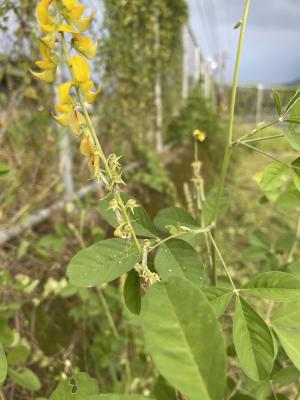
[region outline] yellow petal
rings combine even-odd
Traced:
[[[54,81],[55,77],[55,69],[48,69],[42,72],[37,72],[30,70],[31,74],[37,78],[41,80],[43,80],[50,83]]]
[[[45,22],[47,23],[52,18],[49,16],[48,9],[50,4],[52,0],[41,0],[36,9],[37,16],[40,22],[45,23]]]
[[[97,97],[100,92],[101,89],[99,87],[98,90],[94,92],[90,91],[89,91],[83,94],[85,94],[86,99],[89,104],[93,104],[96,100]]]
[[[68,10],[72,10],[71,9],[78,6],[79,4],[78,5],[78,0],[63,0],[63,4]]]
[[[55,25],[49,24],[40,24],[39,26],[42,31],[49,33],[53,33],[55,30]]]
[[[69,126],[71,120],[72,114],[72,112],[68,114],[54,115],[52,115],[53,117],[60,125],[65,126]]]
[[[88,17],[84,18],[80,18],[80,19],[76,21],[77,20],[72,21],[72,22],[80,32],[82,32],[86,31],[89,27],[93,19],[94,15],[93,13]]]
[[[73,83],[71,82],[66,82],[58,86],[58,96],[60,100],[60,102],[64,104],[66,103],[70,103],[71,101],[70,95],[70,91],[72,87]]]
[[[89,59],[91,59],[95,56],[97,48],[97,43],[93,44],[91,38],[87,36],[83,36],[83,35],[76,33],[78,34],[73,34],[74,39],[72,40],[72,44],[75,49]]]
[[[193,131],[193,136],[201,142],[203,142],[206,138],[206,133],[198,129],[197,129]]]
[[[34,63],[40,68],[46,70],[50,69],[54,69],[56,68],[56,64],[49,60],[38,60]]]
[[[71,119],[70,126],[71,131],[77,136],[78,136],[82,133],[84,125],[85,127],[86,125],[86,120],[82,114],[81,113],[81,112],[75,109]]]
[[[60,32],[76,33],[76,30],[70,25],[60,25],[57,27],[57,31]]]
[[[37,16],[40,22],[40,29],[46,32],[53,32],[55,29],[55,20],[51,16],[49,13],[49,7],[52,1],[53,0],[41,0],[36,9]]]
[[[40,39],[43,44],[47,47],[51,49],[53,49],[55,45],[56,37],[55,32],[50,32],[52,33],[49,33]]]
[[[89,65],[85,59],[80,56],[75,56],[70,60],[70,64],[73,70],[74,76],[77,82],[81,83],[90,80],[90,70]]]
[[[69,104],[64,104],[58,103],[55,108],[58,113],[67,114],[71,112],[73,108],[73,105]]]
[[[92,80],[88,80],[80,84],[80,86],[83,92],[85,93],[94,88],[94,82]]]
[[[70,10],[70,17],[72,20],[75,19],[79,19],[82,15],[84,11],[84,5],[80,4],[79,5],[75,7]]]
[[[85,156],[89,156],[93,155],[92,146],[91,148],[90,142],[88,137],[83,137],[80,144],[80,150],[81,154]]]

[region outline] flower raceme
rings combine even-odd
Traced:
[[[103,182],[105,189],[112,194],[112,201],[109,208],[114,211],[118,224],[113,235],[117,237],[133,241],[139,253],[143,255],[143,262],[138,271],[146,282],[153,283],[161,279],[147,268],[147,250],[149,246],[140,244],[132,224],[130,214],[134,214],[134,209],[139,206],[134,199],[129,199],[125,204],[121,195],[121,187],[124,183],[122,177],[122,168],[117,155],[111,154],[106,157],[99,141],[86,107],[86,102],[90,104],[94,102],[99,91],[94,89],[95,85],[91,78],[91,70],[87,60],[93,59],[96,53],[97,43],[93,43],[92,39],[83,33],[88,29],[93,17],[93,13],[88,17],[83,17],[84,5],[77,0],[40,0],[36,10],[40,28],[44,33],[40,45],[41,59],[35,63],[42,70],[38,72],[30,71],[35,77],[48,82],[54,82],[58,63],[61,59],[70,73],[70,80],[59,85],[57,91],[58,102],[55,107],[56,112],[53,116],[60,125],[69,127],[75,136],[80,137],[80,153],[86,157],[93,174],[93,178]],[[62,52],[56,53],[56,49],[60,44]],[[68,36],[70,38],[69,46],[67,41]],[[76,56],[69,52],[76,52]]]
[[[94,147],[86,132],[87,126],[86,120],[81,111],[80,105],[75,99],[75,91],[80,91],[86,101],[90,104],[95,102],[99,90],[94,90],[95,85],[91,78],[91,73],[89,65],[85,58],[92,60],[95,56],[97,47],[97,43],[93,43],[90,37],[83,34],[89,27],[93,17],[93,13],[87,17],[83,17],[85,7],[76,0],[41,0],[38,5],[36,11],[40,29],[46,34],[40,38],[41,43],[40,47],[41,59],[35,63],[42,71],[30,71],[35,77],[50,83],[55,81],[56,73],[59,60],[59,56],[56,52],[56,48],[60,40],[65,40],[64,35],[70,35],[70,49],[80,54],[69,56],[69,49],[64,56],[64,62],[70,71],[72,80],[58,85],[58,102],[55,107],[56,113],[53,117],[60,125],[70,127],[71,131],[77,136],[82,136],[81,147],[80,145],[81,153],[89,158],[89,163],[94,169],[94,176],[99,176],[99,155],[94,151]]]

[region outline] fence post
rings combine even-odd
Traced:
[[[263,84],[257,84],[257,94],[256,113],[256,124],[257,124],[262,121],[263,117],[263,92],[264,88]]]
[[[200,52],[199,48],[195,46],[194,49],[194,74],[193,78],[194,82],[194,86],[196,86],[200,78],[200,62],[201,64],[200,56]]]
[[[154,29],[155,33],[155,51],[156,55],[155,88],[155,141],[156,149],[158,153],[162,152],[163,148],[162,136],[163,114],[162,92],[161,81],[161,67],[159,55],[160,45],[160,38],[159,15],[159,10],[157,7],[156,12],[156,20]]]
[[[188,66],[189,60],[188,47],[189,39],[188,32],[188,28],[186,24],[184,24],[182,28],[182,47],[183,51],[182,56],[182,98],[183,100],[187,99],[189,92],[189,75]]]

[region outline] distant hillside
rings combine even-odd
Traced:
[[[285,83],[285,86],[300,86],[300,78],[298,78],[292,81],[288,81],[290,82]]]

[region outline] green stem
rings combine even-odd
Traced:
[[[242,136],[238,139],[233,142],[232,145],[238,144],[242,141],[248,137],[249,137],[253,136],[259,132],[280,122],[278,118],[277,120],[272,121],[267,123],[264,125],[260,127],[256,127],[255,129],[248,132]]]
[[[264,151],[258,148],[248,144],[244,142],[240,142],[240,144],[259,153],[265,156],[266,157],[271,159],[275,161],[285,165],[290,166],[289,164],[284,162],[271,154]]]
[[[240,143],[245,143],[261,141],[265,140],[269,140],[277,138],[281,138],[285,136],[286,135],[280,134],[276,135],[268,136],[263,137],[255,138],[241,141]]]
[[[151,247],[148,251],[148,254],[156,248],[168,241],[172,239],[177,238],[181,236],[183,236],[189,233],[197,234],[200,233],[206,233],[210,232],[211,228],[211,227],[208,226],[208,227],[201,229],[193,230],[185,232],[181,232],[177,234],[172,235],[166,238],[161,240],[156,244],[152,246]]]
[[[238,82],[240,67],[241,58],[244,40],[247,20],[250,2],[250,0],[246,0],[244,10],[240,31],[239,41],[236,59],[234,72],[232,89],[230,105],[230,115],[228,131],[227,135],[225,152],[222,166],[216,201],[214,209],[214,220],[216,224],[217,222],[218,216],[226,177],[231,156],[232,148],[231,149],[232,142],[234,122],[235,108],[237,92]]]
[[[213,213],[213,219],[217,229],[217,223],[224,187],[232,151],[232,143],[234,122],[235,110],[238,82],[241,58],[244,40],[247,21],[250,2],[250,0],[246,0],[245,3],[243,16],[240,29],[240,33],[237,53],[234,71],[232,88],[230,106],[230,114],[229,123],[226,141],[226,145],[217,192],[216,202],[215,203]],[[212,270],[213,284],[215,287],[217,280],[217,273],[216,271],[217,267],[217,263],[215,251],[215,247],[213,247],[213,252],[212,256],[213,260],[213,266]],[[213,234],[216,235],[216,230]],[[209,236],[213,239],[212,235]]]
[[[112,316],[107,302],[101,288],[97,287],[97,291],[102,305],[104,309],[105,313],[114,336],[118,339],[120,336],[117,329]]]
[[[238,292],[237,288],[235,286],[230,274],[229,269],[228,269],[224,260],[216,243],[214,239],[212,234],[209,231],[209,235],[212,243],[215,249],[222,264],[228,277],[231,284],[233,288],[234,292]]]

